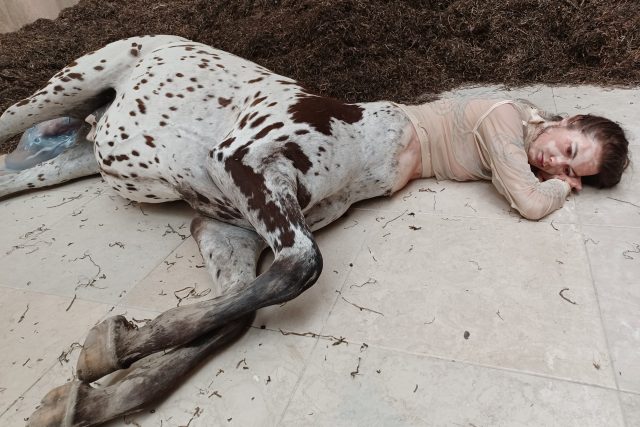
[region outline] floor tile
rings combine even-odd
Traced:
[[[532,427],[537,426],[615,427],[624,425],[620,405],[615,391],[578,384],[474,366],[415,355],[362,346],[358,343],[335,345],[321,341],[314,351],[306,371],[284,416],[282,426],[312,425],[317,426],[488,426]]]
[[[9,240],[9,249],[0,259],[0,271],[12,271],[11,282],[4,284],[14,287],[24,287],[49,293],[114,304],[135,284],[162,262],[189,234],[189,224],[193,214],[185,204],[145,205],[132,204],[117,196],[105,194],[86,204],[77,215],[64,218],[35,233]]]
[[[635,290],[640,282],[640,229],[620,227],[592,226],[582,226],[585,245],[589,255],[592,273],[600,295],[619,295],[630,289]]]
[[[24,425],[24,422],[38,406],[42,398],[51,390],[77,378],[75,371],[81,349],[89,329],[107,317],[117,314],[122,314],[126,316],[136,324],[143,324],[147,319],[151,319],[159,313],[119,308],[112,306],[106,306],[100,311],[96,310],[93,316],[88,317],[92,322],[81,323],[82,327],[78,326],[79,334],[74,338],[60,338],[59,349],[52,353],[55,357],[49,365],[49,369],[40,376],[33,379],[28,387],[24,387],[15,402],[6,410],[0,413],[0,425],[14,426]],[[76,308],[77,303],[79,307],[96,304],[75,300],[70,312]],[[60,322],[60,328],[67,325]],[[50,311],[50,307],[46,306],[45,310]]]
[[[0,334],[0,346],[4,349],[0,354],[0,415],[20,396],[20,394],[35,382],[53,366],[62,363],[60,357],[74,342],[78,343],[83,336],[108,310],[109,306],[95,303],[49,295],[23,290],[0,287],[0,323],[2,327]],[[12,425],[4,423],[0,421],[0,425]]]
[[[629,286],[627,290],[612,296],[600,296],[600,302],[605,330],[609,344],[615,373],[620,389],[640,393],[640,319],[638,315],[640,311],[640,292],[637,285]]]
[[[610,348],[618,383],[621,389],[640,392],[640,330],[640,272],[640,229],[631,229],[612,227],[585,226],[583,230],[592,271],[599,298],[604,326]]]
[[[284,336],[278,332],[251,329],[242,339],[219,354],[215,355],[201,367],[183,384],[163,402],[149,411],[107,424],[107,427],[122,426],[134,422],[144,426],[149,425],[205,427],[237,425],[250,427],[275,426],[291,395],[314,345],[316,340],[300,337]]]
[[[149,274],[132,288],[122,300],[120,304],[127,307],[154,310],[160,312],[176,307],[178,304],[182,305],[214,297],[211,293],[211,279],[205,267],[197,245],[193,238],[189,237],[185,240]]]
[[[629,133],[628,137],[631,145],[640,146],[640,123],[638,123],[638,107],[640,103],[640,89],[606,88],[591,86],[562,86],[552,88],[558,113],[564,113],[568,115],[581,114],[592,114],[604,116],[621,124],[625,130]]]
[[[130,425],[176,427],[180,426],[203,427],[236,425],[245,426],[268,426],[275,425],[283,412],[315,343],[313,339],[290,336],[284,336],[280,333],[252,328],[245,336],[231,346],[214,355],[201,365],[162,402],[153,404],[139,414],[117,418],[104,426],[111,427]],[[0,420],[1,425],[22,425],[22,421],[32,413],[44,395],[51,389],[73,379],[73,370],[79,351],[69,356],[70,362],[56,367],[45,375],[18,400]],[[128,310],[128,316],[144,318],[153,316],[142,311]],[[100,381],[107,386],[107,379]]]
[[[574,225],[478,219],[460,221],[430,216],[406,216],[373,230],[358,258],[322,333],[390,348],[559,377],[613,387],[614,380],[582,237]]]
[[[0,233],[3,237],[3,242],[8,242],[16,240],[26,240],[40,233],[54,223],[70,216],[76,216],[81,214],[85,205],[101,193],[100,188],[94,185],[95,180],[83,180],[82,183],[76,183],[71,190],[62,190],[63,186],[54,189],[30,192],[0,201],[0,214],[5,220],[0,223]],[[5,252],[11,248],[5,248]]]
[[[637,394],[621,393],[621,397],[622,405],[626,420],[627,426],[631,427],[636,426],[640,426],[640,395]]]
[[[616,186],[610,189],[597,189],[586,187],[576,199],[576,211],[582,223],[587,224],[632,227],[640,227],[640,196],[637,190],[640,185],[640,170],[636,168],[633,159],[640,159],[640,147],[631,147],[631,153],[632,163],[623,174],[621,182]]]
[[[382,197],[364,201],[354,205],[354,209],[396,212],[434,214],[446,217],[477,218],[500,218],[518,222],[527,221],[515,209],[510,207],[506,199],[501,195],[497,191],[489,181],[464,182],[446,181],[438,181],[432,178],[413,181],[404,188],[390,197]],[[562,208],[541,219],[542,222],[576,223],[578,218],[575,210],[575,198],[580,196],[571,195]]]

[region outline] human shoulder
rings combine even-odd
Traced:
[[[472,106],[474,113],[477,117],[474,128],[475,132],[485,133],[487,137],[492,138],[499,136],[505,136],[521,138],[523,137],[526,121],[519,106],[512,100],[493,100],[477,100],[473,101]]]

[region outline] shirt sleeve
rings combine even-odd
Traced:
[[[570,185],[563,180],[553,179],[542,182],[531,171],[524,145],[524,132],[521,118],[515,107],[509,104],[505,104],[494,109],[482,122],[476,131],[475,136],[486,155],[486,159],[492,172],[492,182],[496,188],[522,216],[528,219],[537,220],[562,207],[567,196],[571,190]]]

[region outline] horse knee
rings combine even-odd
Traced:
[[[205,265],[211,276],[214,291],[219,295],[236,289],[240,289],[249,284],[255,279],[258,258],[265,245],[261,237],[254,232],[208,218],[196,216],[191,223],[191,233],[198,245]]]

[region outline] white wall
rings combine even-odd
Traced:
[[[53,19],[57,17],[61,9],[75,5],[80,0],[0,0],[0,33],[14,31],[26,24],[34,21],[39,18],[44,18]]]

